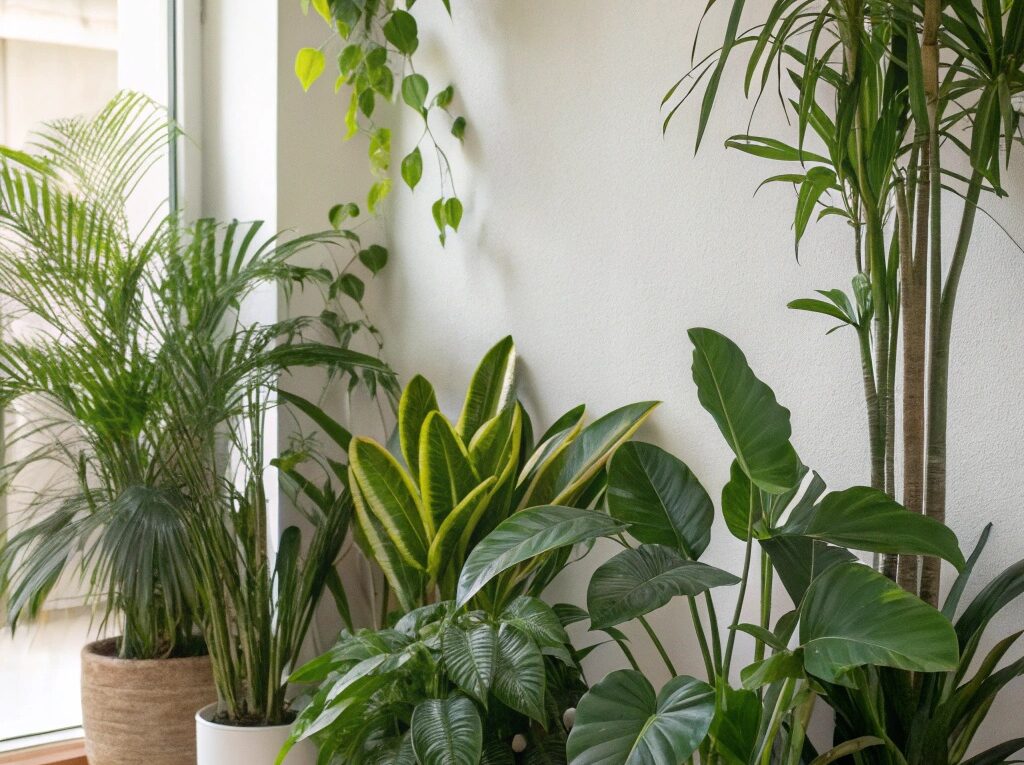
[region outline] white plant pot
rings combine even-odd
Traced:
[[[290,732],[290,726],[245,727],[218,724],[211,721],[216,712],[217,704],[211,704],[196,712],[197,765],[275,765],[276,759]],[[317,749],[311,741],[302,741],[293,747],[284,761],[284,765],[316,765]]]

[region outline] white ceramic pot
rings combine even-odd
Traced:
[[[217,709],[217,704],[212,704],[196,712],[196,725],[197,765],[275,765],[276,759],[290,732],[290,725],[258,727],[246,727],[217,724],[211,721]],[[293,747],[284,761],[284,765],[316,765],[317,749],[311,741],[303,741]]]

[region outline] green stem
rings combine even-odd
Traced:
[[[649,636],[669,672],[672,678],[678,674],[662,643],[653,629],[645,617],[641,616],[637,618]]]
[[[687,598],[695,631],[700,649],[709,683],[714,684],[716,676],[714,663],[709,650],[707,639],[696,604],[695,598],[691,596]]]
[[[750,570],[753,542],[754,499],[754,488],[752,485],[750,495],[750,506],[748,516],[748,524],[746,536],[746,545],[742,575],[738,597],[727,641],[722,675],[728,683],[732,657],[737,631],[734,627],[740,622]]]
[[[760,626],[767,630],[771,630],[771,617],[773,578],[773,567],[763,547],[760,554],[761,572],[761,599]],[[755,646],[754,661],[758,662],[764,659],[765,653],[765,644],[758,639]]]
[[[713,598],[709,590],[704,593],[705,599],[705,603],[709,621],[709,629],[711,636],[712,650],[716,675],[720,675],[723,667],[722,650],[720,640],[720,630]]]

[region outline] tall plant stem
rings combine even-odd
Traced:
[[[917,193],[916,232],[912,236],[910,205],[903,182],[898,183],[896,189],[897,218],[901,253],[900,276],[904,342],[903,347],[903,456],[904,468],[903,505],[911,512],[919,514],[923,511],[925,438],[925,383],[927,348],[926,325],[926,299],[929,232],[927,227],[931,180],[929,174],[931,148],[926,144],[921,147],[919,169],[921,176],[916,184]],[[899,559],[898,582],[905,590],[916,594],[918,590],[918,568],[916,555],[900,555]]]
[[[641,616],[638,619],[650,638],[671,676],[675,677],[677,672],[664,646],[658,637],[655,631],[645,617]]]
[[[761,573],[760,571],[761,595],[760,626],[767,631],[771,629],[772,592],[773,584],[773,569],[768,555],[762,547],[760,554]],[[755,662],[763,660],[765,653],[765,644],[758,640],[755,646]]]
[[[690,596],[687,599],[694,627],[709,683],[714,684],[716,677],[716,668],[710,652],[706,635],[694,597]]]
[[[939,138],[939,72],[940,54],[938,37],[941,22],[942,0],[924,0],[921,54],[922,74],[929,123],[927,129],[929,155],[927,163],[929,184],[930,294],[930,369],[928,411],[920,413],[927,421],[928,448],[923,511],[935,520],[945,523],[945,462],[946,398],[948,394],[948,373],[949,325],[943,331],[942,316],[944,312],[941,214],[942,208],[941,162]],[[937,606],[940,572],[938,560],[925,560],[921,576],[920,595],[929,603]],[[968,203],[964,213],[970,217],[972,229],[974,204]],[[937,420],[932,409],[935,404],[941,405],[941,416]],[[936,388],[942,388],[941,402],[936,400]],[[941,420],[941,433],[933,433]],[[960,267],[967,250],[964,243]],[[958,282],[959,275],[949,277]],[[940,441],[933,442],[933,435]]]
[[[752,486],[746,538],[746,544],[742,575],[737,601],[727,640],[722,675],[728,681],[737,630],[735,626],[740,623],[750,571],[753,541],[754,501],[754,491]]]
[[[928,444],[925,504],[927,515],[945,523],[946,495],[946,477],[950,343],[953,318],[958,288],[973,232],[982,185],[981,175],[975,171],[968,186],[958,236],[952,256],[949,273],[941,297],[931,351],[931,374],[928,384]],[[934,605],[938,600],[940,581],[940,564],[937,559],[925,558],[921,586],[921,597]]]
[[[717,674],[722,674],[723,664],[722,650],[720,638],[719,624],[713,598],[709,590],[704,593],[706,609],[708,616],[714,664]]]

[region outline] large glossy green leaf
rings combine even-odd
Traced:
[[[447,673],[458,687],[486,707],[489,693],[493,679],[498,647],[498,634],[494,626],[489,624],[480,624],[467,630],[454,625],[447,626],[442,634],[442,653]]]
[[[757,694],[750,690],[732,688],[720,680],[716,692],[716,713],[710,729],[710,733],[716,755],[727,765],[748,765],[757,748],[758,733],[761,722],[762,704]]]
[[[610,461],[608,475],[607,504],[611,516],[630,525],[630,534],[642,543],[669,545],[691,560],[697,560],[709,544],[714,512],[712,501],[696,477],[682,461],[654,445],[640,442],[629,442],[621,446]]]
[[[497,649],[494,669],[492,691],[495,697],[505,705],[543,724],[547,721],[544,706],[546,679],[543,657],[537,644],[523,632],[510,624],[502,624],[498,630]]]
[[[955,669],[958,662],[957,640],[952,625],[941,613],[866,566],[858,563],[843,563],[830,568],[812,582],[802,604],[799,632],[806,672],[829,682],[844,682],[844,674],[854,668],[869,664],[921,672],[941,672]]]
[[[826,570],[834,565],[855,561],[856,557],[850,551],[811,538],[798,535],[779,535],[760,540],[760,544],[770,557],[773,566],[794,604],[800,604],[811,582]]]
[[[617,409],[605,415],[584,428],[566,447],[555,454],[538,471],[519,506],[528,507],[543,504],[558,504],[571,503],[588,482],[602,469],[618,447],[630,438],[658,404],[658,402],[638,402]]]
[[[421,429],[419,450],[420,488],[421,503],[426,514],[424,521],[429,538],[433,538],[437,530],[464,498],[477,487],[479,481],[471,466],[467,449],[452,427],[440,412],[435,411],[428,415]]]
[[[789,410],[778,403],[771,389],[754,375],[740,349],[728,338],[710,329],[696,328],[687,332],[694,346],[692,371],[701,405],[712,415],[743,470],[755,485],[768,493],[781,493],[793,488],[798,481],[799,461],[790,441],[791,431]]]
[[[401,451],[414,481],[419,481],[419,459],[420,437],[423,424],[429,414],[439,409],[434,389],[428,380],[417,374],[412,378],[403,391],[398,410],[398,430]]]
[[[950,562],[958,569],[962,569],[965,562],[955,535],[949,528],[929,517],[911,512],[880,490],[867,487],[854,487],[846,490],[828,493],[795,531],[805,536],[853,549],[884,553],[900,553],[938,556]]]
[[[414,487],[408,476],[392,455],[374,441],[360,437],[352,439],[349,452],[350,466],[350,482],[357,483],[363,497],[365,508],[387,532],[388,538],[405,561],[414,568],[425,568],[427,562],[428,536],[423,524],[424,513]]]
[[[598,511],[558,506],[542,506],[515,513],[503,522],[473,549],[464,565],[458,586],[457,606],[463,606],[496,575],[522,562],[549,551],[622,531],[626,526]]]
[[[651,612],[665,605],[676,596],[695,596],[714,587],[737,584],[740,580],[732,574],[702,563],[686,559],[670,547],[659,545],[643,545],[638,548],[624,550],[599,567],[591,578],[587,595],[587,606],[594,628],[614,626]]]
[[[568,740],[567,754],[570,765],[683,765],[707,736],[715,711],[714,691],[708,684],[683,675],[672,679],[656,694],[649,681],[639,671],[619,670],[612,673],[590,690],[579,703],[575,723]]]
[[[471,380],[461,414],[455,430],[464,441],[470,441],[481,426],[493,417],[510,402],[514,385],[516,357],[514,342],[510,335],[500,341],[487,352],[475,371]]]
[[[413,713],[411,723],[412,744],[418,762],[422,765],[477,765],[480,761],[483,739],[482,724],[476,708],[471,700],[463,696],[454,696],[447,699],[430,699],[419,703]]]

